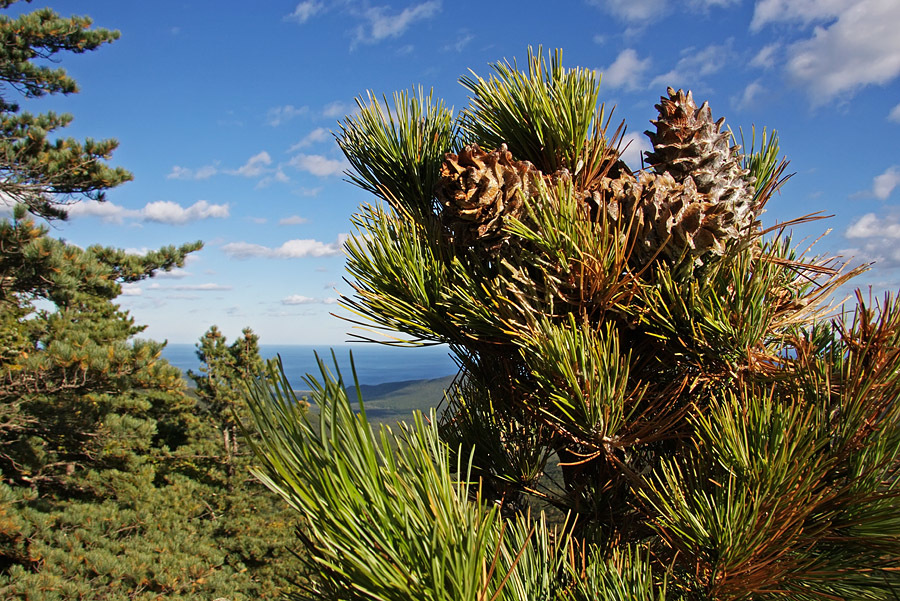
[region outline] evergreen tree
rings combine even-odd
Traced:
[[[240,338],[228,347],[225,336],[213,325],[204,335],[198,345],[197,356],[202,363],[199,374],[189,370],[187,376],[194,382],[196,394],[212,423],[220,432],[227,459],[229,475],[233,475],[238,456],[242,453],[246,455],[250,449],[239,449],[240,415],[243,414],[246,422],[246,403],[243,395],[246,384],[262,372],[263,362],[259,354],[258,337],[248,328],[244,329]]]
[[[84,198],[103,201],[106,190],[131,179],[131,174],[121,168],[112,168],[105,164],[118,144],[113,140],[50,139],[51,132],[69,125],[72,115],[51,113],[35,115],[21,111],[19,104],[8,95],[11,88],[27,99],[53,94],[71,94],[79,91],[76,83],[61,67],[53,68],[46,65],[45,60],[54,60],[62,52],[81,53],[91,51],[118,38],[119,32],[91,27],[91,20],[86,17],[61,17],[48,7],[14,18],[0,14],[0,80],[4,85],[0,86],[0,197],[8,204],[21,203],[35,214],[50,218],[65,218],[64,204]],[[7,8],[17,0],[0,0],[0,9]]]
[[[292,519],[287,510],[250,475],[250,449],[238,444],[236,393],[261,366],[256,337],[250,330],[230,347],[219,334],[205,335],[201,347],[215,349],[208,341],[219,337],[227,358],[220,360],[209,352],[201,371],[217,374],[215,387],[190,395],[180,372],[161,357],[162,343],[131,339],[143,329],[114,303],[123,282],[140,281],[157,271],[183,265],[186,254],[200,247],[197,243],[136,256],[100,246],[83,249],[53,239],[18,207],[14,222],[0,222],[0,335],[3,341],[0,380],[0,598],[59,599],[183,599],[227,597],[234,600],[278,597],[295,571],[289,549]]]
[[[215,542],[230,564],[245,566],[256,589],[247,588],[242,593],[249,595],[254,591],[266,598],[275,598],[296,577],[298,566],[292,554],[294,516],[277,495],[266,489],[250,472],[255,456],[241,426],[250,419],[245,393],[247,384],[262,374],[264,363],[259,353],[258,336],[246,327],[239,338],[229,345],[226,338],[216,326],[212,326],[201,338],[197,345],[197,355],[201,362],[198,372],[189,371],[186,376],[196,384],[192,392],[197,402],[195,413],[200,421],[200,433],[194,437],[192,456],[198,458],[186,472],[195,480],[204,482],[217,493],[208,501],[221,516]],[[306,402],[297,405],[299,411],[305,410]]]
[[[743,152],[705,103],[697,108],[690,93],[670,89],[661,100],[645,171],[635,172],[620,159],[621,128],[611,133],[593,70],[563,68],[559,52],[548,59],[530,52],[525,70],[504,62],[493,66],[493,76],[462,78],[472,100],[459,117],[424,93],[396,94],[391,108],[370,95],[344,123],[338,141],[355,171],[351,179],[378,199],[354,217],[359,233],[346,244],[356,294],[343,302],[359,316],[411,344],[446,343],[463,368],[441,416],[419,417],[400,434],[372,431],[363,411],[354,415],[341,380],[313,381],[319,423],[297,417],[293,392],[277,370],[251,391],[252,408],[260,436],[261,477],[304,517],[301,534],[312,579],[301,593],[303,599],[598,600],[894,599],[900,587],[900,301],[889,295],[879,304],[857,297],[857,307],[835,317],[826,304],[836,288],[860,271],[796,249],[783,227],[764,230],[758,216],[786,178],[776,135],[765,132]]]
[[[83,17],[62,18],[46,8],[14,19],[0,15],[0,110],[0,199],[14,206],[12,219],[0,219],[0,597],[47,601],[63,599],[110,600],[225,598],[236,600],[278,597],[288,570],[284,540],[291,524],[248,474],[246,460],[235,470],[231,449],[221,444],[221,428],[188,392],[182,374],[161,357],[163,344],[133,338],[144,329],[114,302],[124,285],[182,265],[187,254],[202,247],[199,242],[135,256],[118,249],[92,246],[85,249],[54,239],[28,215],[63,219],[67,202],[103,200],[105,190],[130,179],[130,173],[106,165],[115,141],[50,140],[53,131],[71,122],[68,115],[22,113],[8,94],[13,89],[26,98],[78,91],[75,82],[60,68],[47,67],[43,62],[63,52],[85,52],[118,38],[117,32],[89,28],[90,20]],[[255,349],[248,347],[240,357],[250,366]],[[0,0],[0,10],[13,2]]]

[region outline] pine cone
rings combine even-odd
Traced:
[[[504,218],[519,217],[524,209],[524,198],[533,196],[535,189],[535,178],[540,177],[540,172],[528,161],[513,161],[512,156],[504,143],[498,150],[488,153],[475,144],[465,147],[458,155],[447,153],[441,168],[441,178],[436,190],[437,197],[443,208],[441,216],[456,242],[468,246],[477,245],[491,251],[498,249],[508,237],[503,231]]]
[[[707,196],[708,202],[723,204],[722,213],[732,215],[733,227],[725,228],[740,236],[753,227],[756,217],[756,208],[753,204],[753,193],[752,182],[741,163],[740,146],[730,146],[730,133],[721,129],[725,118],[713,122],[710,106],[705,102],[697,109],[690,91],[668,89],[668,98],[663,97],[656,107],[659,112],[659,119],[651,122],[656,126],[656,133],[646,131],[655,150],[647,153],[646,159],[657,174],[668,173],[676,182],[684,184],[688,178],[692,179],[697,191]]]
[[[600,207],[605,207],[605,214],[623,231],[627,230],[634,243],[632,258],[636,265],[643,266],[659,251],[661,256],[676,260],[685,255],[691,256],[701,265],[705,254],[722,255],[727,240],[739,237],[732,214],[727,210],[727,203],[712,202],[707,194],[699,192],[691,176],[679,184],[670,173],[643,173],[639,180],[626,172],[614,179],[604,179],[593,200]]]

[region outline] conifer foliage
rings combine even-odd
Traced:
[[[105,190],[131,178],[128,172],[105,163],[117,143],[49,139],[53,130],[68,123],[71,117],[22,113],[9,94],[17,92],[25,99],[78,90],[65,71],[34,62],[66,52],[84,53],[119,37],[115,32],[89,28],[89,18],[62,18],[45,8],[14,19],[0,15],[0,199],[13,206],[11,219],[0,219],[0,599],[60,600],[261,599],[278,597],[289,571],[287,543],[292,521],[250,474],[247,454],[237,458],[222,431],[235,432],[231,406],[190,395],[181,372],[162,358],[163,344],[134,338],[145,329],[115,303],[124,286],[184,265],[187,255],[203,246],[198,242],[152,251],[140,256],[96,245],[83,248],[52,238],[35,217],[64,218],[66,202],[102,200]],[[236,371],[221,374],[216,390],[237,389],[260,363],[255,336],[248,330],[235,353]],[[0,0],[0,8],[8,8],[11,0]]]
[[[894,599],[900,587],[900,454],[900,303],[890,295],[877,303],[858,295],[855,307],[835,316],[826,305],[831,294],[859,271],[795,247],[784,227],[763,230],[758,216],[786,179],[776,134],[768,132],[742,150],[705,103],[697,108],[690,93],[670,89],[661,100],[646,171],[636,171],[620,159],[621,128],[611,132],[593,70],[563,68],[560,52],[545,58],[538,50],[521,70],[515,63],[495,64],[492,76],[462,78],[472,100],[459,116],[422,91],[394,95],[393,107],[370,96],[342,123],[338,141],[355,171],[350,179],[377,197],[354,218],[359,233],[345,245],[355,293],[343,301],[367,327],[387,331],[393,344],[448,344],[462,369],[441,414],[419,419],[399,432],[373,432],[363,410],[354,415],[340,380],[313,380],[319,423],[296,416],[294,393],[275,369],[251,390],[264,481],[305,517],[301,535],[311,579],[302,599],[583,600]]]
[[[0,195],[5,203],[24,204],[32,213],[51,218],[65,218],[64,204],[84,198],[104,200],[106,190],[131,179],[131,174],[120,167],[109,167],[106,162],[117,146],[116,140],[49,139],[52,132],[68,125],[73,120],[71,115],[50,112],[36,115],[23,111],[9,92],[14,90],[27,99],[53,94],[70,94],[79,91],[76,82],[60,67],[48,67],[46,62],[56,60],[59,53],[85,53],[119,38],[119,32],[91,27],[91,20],[86,17],[61,17],[48,7],[14,18],[0,14],[0,115]],[[7,8],[18,0],[1,0],[0,9]]]

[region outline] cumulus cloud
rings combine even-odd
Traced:
[[[642,168],[642,159],[645,151],[651,151],[652,148],[646,136],[635,132],[629,132],[623,137],[621,148],[625,149],[621,156],[622,159],[631,169],[636,170]]]
[[[142,296],[142,291],[139,285],[135,283],[123,283],[121,286],[121,295],[126,296]]]
[[[69,217],[96,217],[101,219],[106,222],[121,223],[125,217],[138,215],[138,211],[130,211],[120,206],[108,201],[104,202],[88,202],[84,201],[67,206],[66,210]]]
[[[267,247],[262,245],[244,242],[237,242],[226,244],[221,248],[228,256],[238,259],[265,258],[285,259],[315,257],[337,256],[342,254],[342,245],[347,236],[340,236],[336,242],[326,243],[312,239],[298,239],[290,240],[277,247]]]
[[[360,43],[374,43],[389,38],[395,38],[401,36],[413,23],[435,16],[441,9],[441,0],[430,0],[423,3],[405,8],[401,12],[392,14],[387,7],[371,7],[364,10],[360,13],[363,23],[357,27],[355,42]]]
[[[285,123],[297,117],[308,113],[309,108],[305,106],[300,107],[296,107],[291,104],[272,108],[268,110],[266,121],[271,127],[276,127]]]
[[[852,223],[848,228],[845,234],[848,239],[871,238],[900,239],[900,223],[898,223],[896,218],[887,218],[878,216],[874,213],[867,213]]]
[[[229,173],[246,177],[258,177],[264,174],[268,171],[267,167],[273,162],[270,156],[266,151],[262,151],[253,156],[241,167],[236,170],[230,171]]]
[[[900,103],[891,110],[888,116],[889,120],[900,124]]]
[[[881,200],[886,200],[900,183],[900,166],[895,166],[890,167],[884,172],[874,178],[872,192],[875,197]]]
[[[291,215],[293,216],[286,217],[279,220],[279,225],[297,225],[306,223],[309,221],[305,218],[297,215]]]
[[[301,171],[307,172],[320,177],[324,177],[341,174],[350,165],[344,160],[329,159],[321,155],[316,155],[298,154],[289,161],[289,164]]]
[[[900,267],[900,244],[897,243],[900,238],[900,220],[896,214],[888,215],[879,215],[875,213],[867,213],[851,223],[845,233],[846,238],[857,241],[859,247],[843,250],[842,254],[853,256],[860,261],[877,263],[879,267]]]
[[[295,144],[289,148],[288,152],[294,152],[298,150],[309,146],[315,143],[321,142],[326,140],[330,137],[327,129],[321,127],[313,130]]]
[[[204,180],[210,178],[218,172],[217,167],[212,165],[203,166],[195,169],[178,166],[172,166],[171,172],[167,175],[167,179],[190,180]]]
[[[228,204],[217,205],[201,200],[186,208],[172,201],[157,201],[149,203],[140,211],[141,216],[144,221],[180,225],[195,221],[211,218],[224,218],[229,216],[229,208]]]
[[[107,222],[122,223],[126,218],[144,222],[151,222],[175,225],[182,225],[190,222],[212,218],[225,218],[229,216],[229,204],[212,204],[205,200],[201,200],[186,208],[172,201],[156,201],[148,203],[141,209],[131,210],[109,202],[100,203],[92,202],[84,202],[71,205],[67,210],[70,217],[97,217]]]
[[[850,97],[858,90],[869,85],[885,85],[900,76],[900,36],[896,36],[897,25],[900,21],[900,2],[894,0],[763,0],[756,5],[751,29],[758,30],[769,24],[790,23],[806,26],[815,24],[811,37],[793,43],[787,49],[786,71],[794,81],[808,90],[814,105],[821,105],[841,95]]]
[[[630,48],[622,51],[611,65],[597,70],[602,74],[601,82],[605,86],[613,89],[620,88],[631,90],[638,89],[645,74],[650,65],[650,58],[640,59],[636,51]]]
[[[325,9],[325,4],[316,0],[306,0],[297,4],[294,10],[283,18],[287,21],[292,21],[301,24],[305,23],[312,17]]]
[[[160,279],[181,279],[193,275],[193,274],[181,268],[174,268],[169,271],[165,271],[161,270],[155,273],[155,278]],[[188,255],[188,257],[193,257],[193,255]]]
[[[719,45],[713,44],[701,49],[690,47],[681,52],[681,57],[674,68],[669,71],[654,78],[651,83],[652,86],[671,86],[677,88],[687,85],[696,86],[699,80],[706,76],[714,74],[726,66],[727,62],[732,54],[731,39],[725,44]]]

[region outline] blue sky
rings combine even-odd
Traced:
[[[194,342],[213,323],[231,338],[250,325],[266,344],[336,344],[346,340],[351,325],[332,316],[338,295],[347,292],[341,243],[351,231],[350,216],[369,197],[344,181],[345,162],[330,133],[368,89],[380,95],[422,84],[460,110],[468,100],[457,79],[470,71],[488,76],[490,63],[525,57],[528,45],[563,49],[565,65],[590,67],[602,73],[601,97],[627,125],[631,143],[626,160],[637,169],[657,102],[668,86],[691,89],[698,104],[704,100],[734,129],[766,126],[777,130],[795,175],[763,215],[767,225],[820,210],[836,216],[796,231],[796,239],[832,230],[815,248],[878,264],[856,283],[879,291],[900,289],[900,4],[897,0],[562,0],[555,4],[527,2],[292,0],[257,3],[95,0],[49,3],[61,14],[88,14],[98,26],[121,30],[122,39],[89,55],[63,57],[62,63],[81,84],[81,94],[24,103],[27,111],[64,110],[76,116],[67,136],[119,139],[114,162],[134,172],[135,180],[110,192],[106,204],[85,203],[72,210],[69,222],[53,224],[54,234],[80,245],[99,243],[138,251],[200,239],[206,246],[180,271],[127,287],[120,303],[148,327],[145,336],[177,343]],[[43,5],[38,1],[13,8],[21,12]]]

